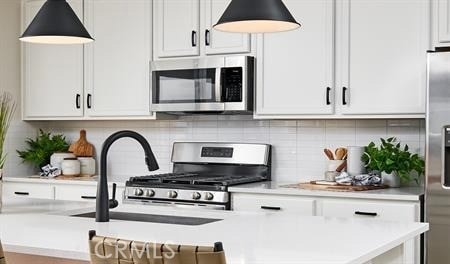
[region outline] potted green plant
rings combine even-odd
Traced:
[[[425,168],[425,162],[418,154],[414,154],[409,151],[408,144],[402,147],[400,142],[398,142],[394,136],[390,138],[386,139],[381,138],[381,144],[378,146],[373,142],[366,146],[364,156],[363,154],[362,159],[368,171],[377,172],[381,174],[383,181],[383,183],[391,187],[400,187],[401,183],[408,183],[414,181],[418,184],[420,183],[420,177],[424,174]]]
[[[25,141],[29,148],[23,151],[17,150],[18,155],[23,161],[32,165],[40,170],[42,169],[42,167],[50,163],[50,158],[53,153],[58,152],[68,152],[69,144],[66,140],[65,136],[59,134],[53,135],[49,132],[45,132],[40,128],[38,136],[34,139],[29,138]]]

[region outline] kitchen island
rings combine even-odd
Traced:
[[[0,235],[5,251],[16,257],[22,254],[74,260],[78,263],[88,262],[88,230],[96,230],[98,235],[115,237],[133,240],[210,246],[217,241],[223,242],[228,264],[312,263],[329,264],[348,263],[372,263],[395,264],[402,263],[403,243],[427,231],[428,223],[403,223],[364,219],[320,217],[307,217],[289,213],[254,213],[223,211],[176,209],[161,206],[121,205],[113,211],[221,219],[223,220],[207,224],[195,226],[112,220],[108,223],[96,223],[94,219],[68,216],[93,211],[92,204],[81,202],[70,202],[28,199],[12,199],[4,202],[4,206],[0,215]]]

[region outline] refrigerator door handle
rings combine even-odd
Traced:
[[[442,155],[441,153],[442,160],[442,164],[441,169],[442,167],[441,176],[441,183],[443,188],[446,189],[450,189],[450,125],[447,125],[443,127],[442,134]]]

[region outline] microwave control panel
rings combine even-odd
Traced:
[[[234,67],[232,68],[223,68],[221,73],[222,79],[222,100],[225,102],[242,102],[243,69],[239,67]]]

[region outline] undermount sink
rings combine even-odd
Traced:
[[[122,212],[118,212],[110,211],[110,219],[117,220],[131,221],[144,222],[180,225],[197,226],[215,222],[223,220],[223,219],[202,218],[192,217],[177,216],[167,215],[161,215],[145,214]],[[72,217],[95,218],[95,212],[85,213],[81,214],[71,215]]]

